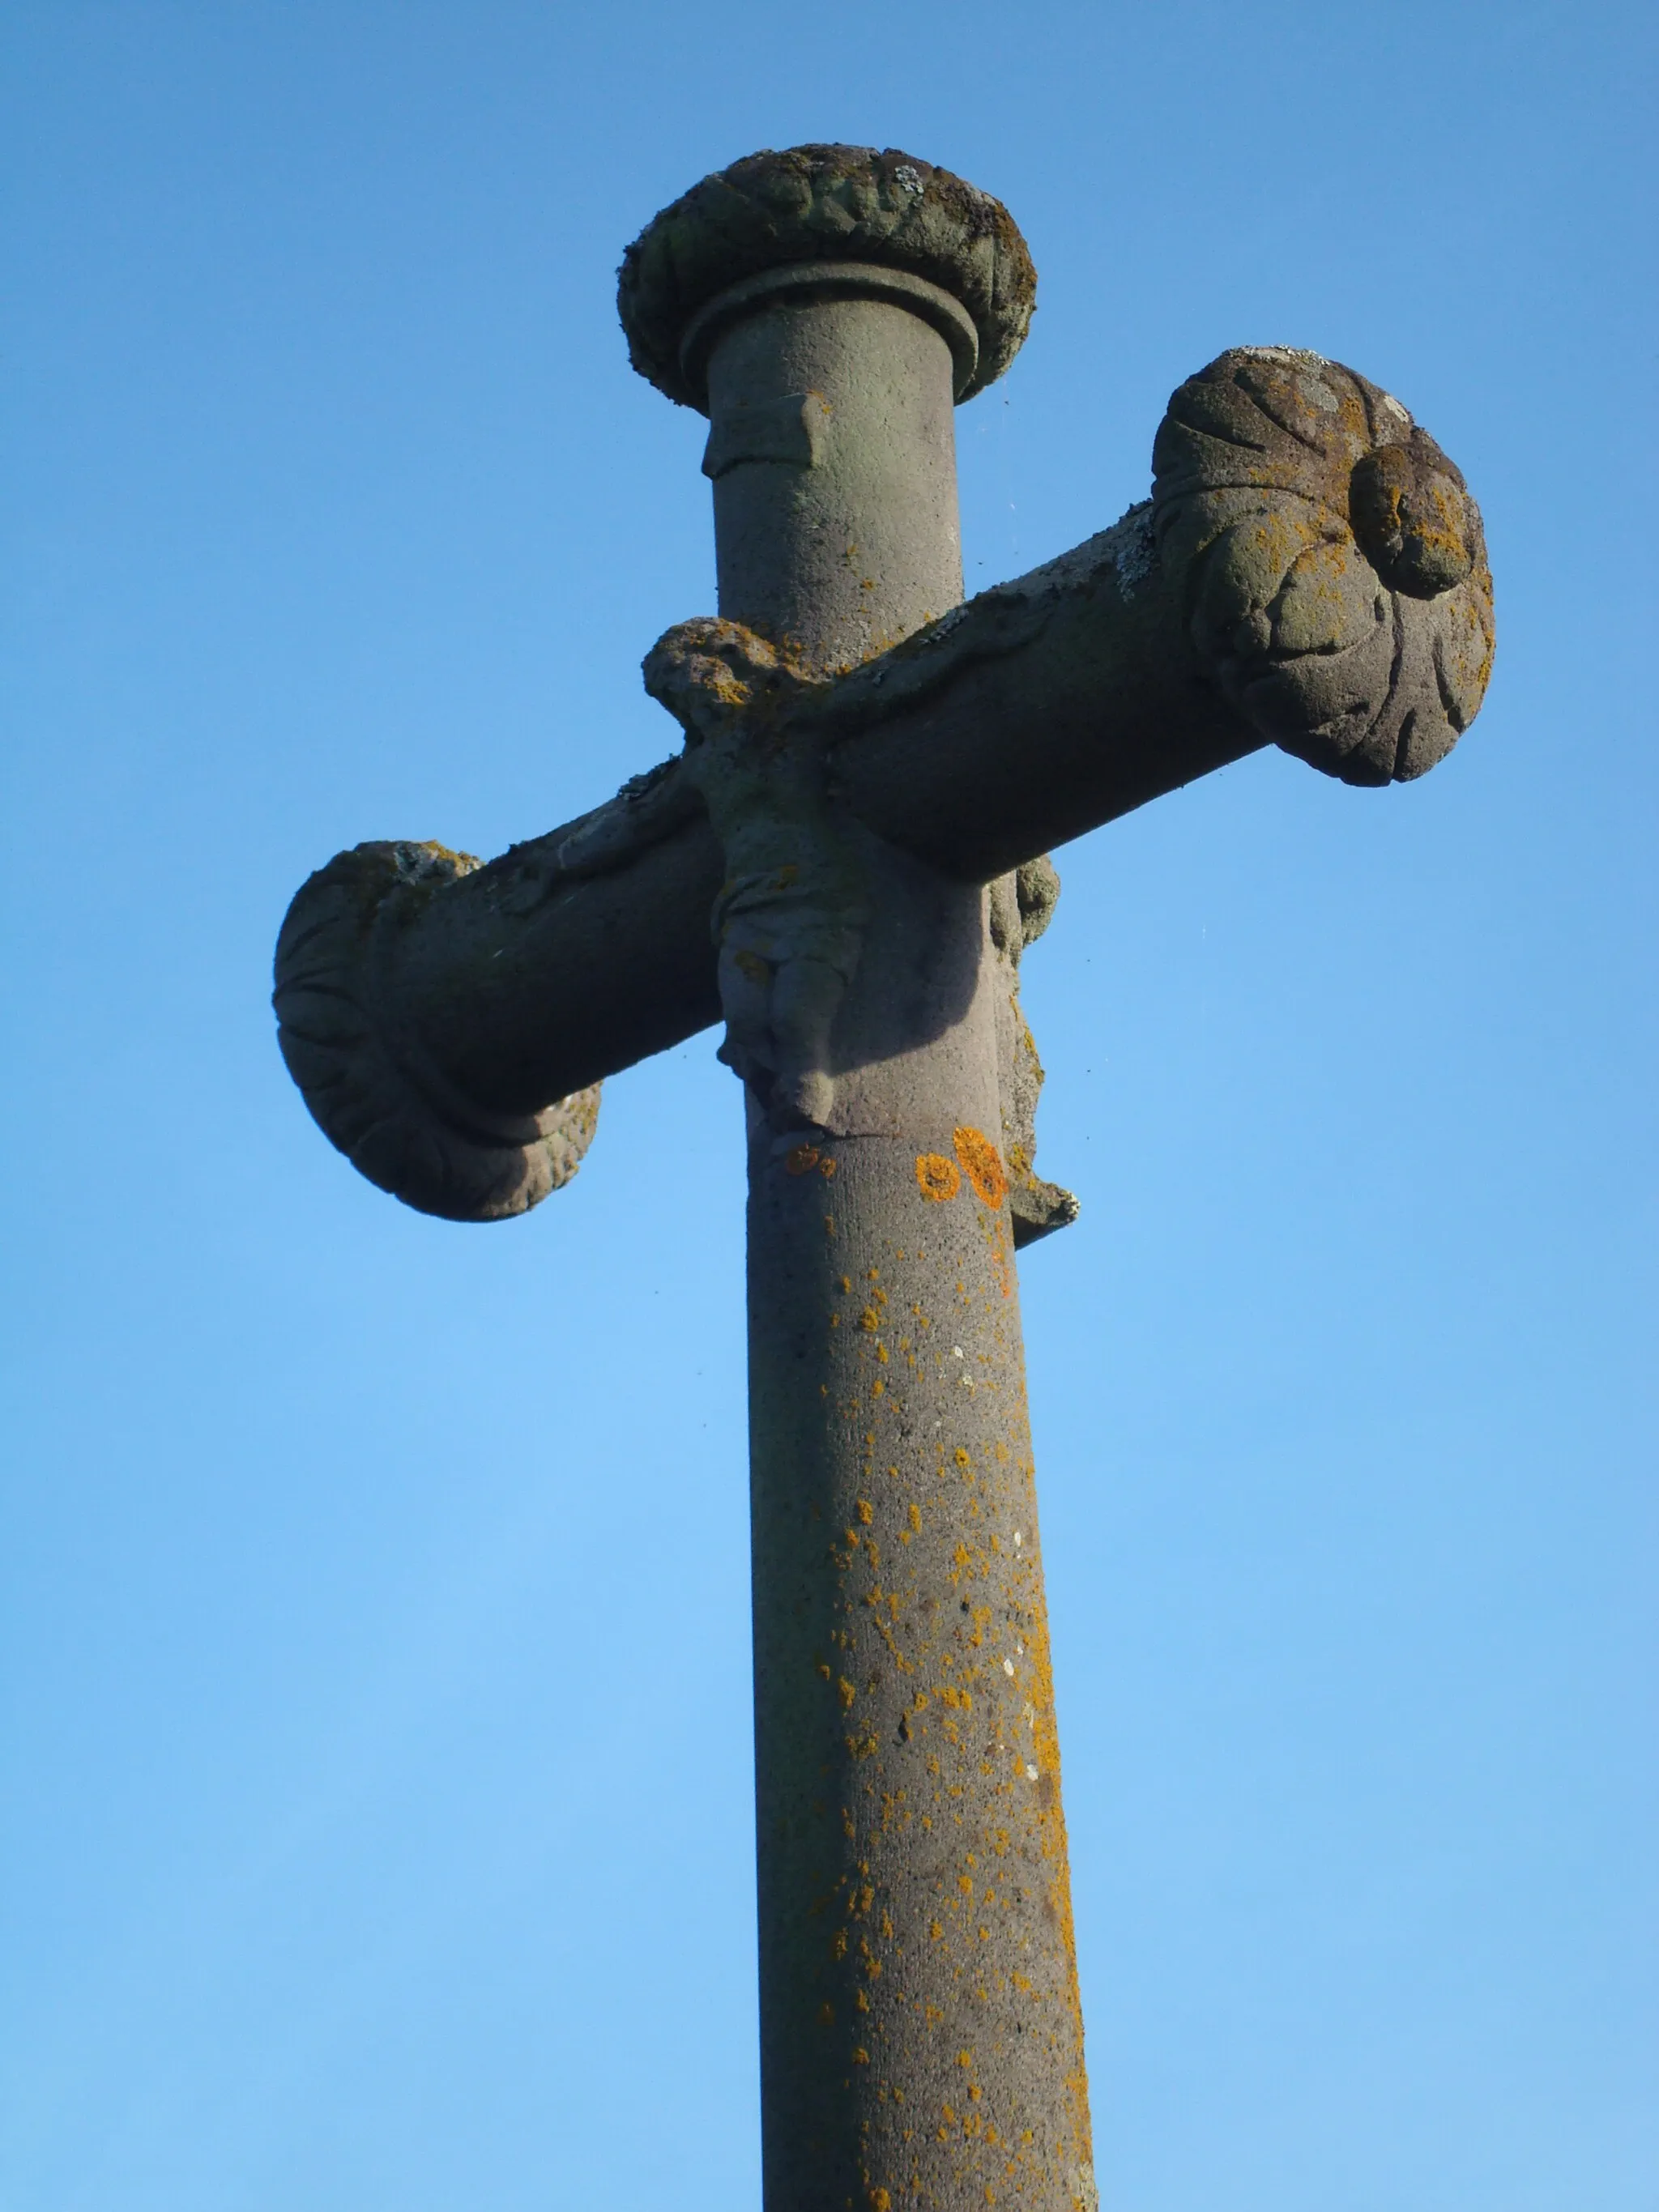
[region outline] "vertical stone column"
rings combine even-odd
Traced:
[[[750,1105],[749,1317],[763,2117],[767,2212],[1009,2204],[1042,2212],[1091,2212],[1096,2202],[1039,1536],[998,1086],[999,965],[988,934],[988,891],[943,876],[848,823],[866,875],[870,912],[860,961],[834,1030],[835,1103],[823,1127],[779,1129]],[[945,611],[962,596],[951,410],[998,333],[947,291],[948,255],[894,270],[892,236],[871,216],[840,263],[817,263],[786,226],[773,269],[744,271],[691,316],[675,368],[709,408],[722,615],[763,632],[813,668],[845,667]],[[973,213],[972,189],[902,157],[811,148],[785,157],[799,229],[815,208],[855,201]],[[697,194],[665,215],[686,266]]]
[[[846,276],[829,275],[749,296],[716,335],[707,362],[711,429],[704,468],[713,477],[720,612],[779,641],[790,641],[803,660],[836,670],[879,652],[959,602],[963,592],[953,426],[955,362],[939,325],[972,326],[942,290],[915,281],[902,291],[872,268],[860,292],[849,292]]]

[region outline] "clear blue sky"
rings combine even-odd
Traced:
[[[269,953],[292,890],[334,850],[368,836],[434,836],[481,854],[551,826],[661,756],[675,734],[642,695],[642,650],[672,621],[713,609],[702,427],[629,373],[612,307],[621,247],[659,207],[711,167],[807,137],[895,144],[958,170],[1006,201],[1041,271],[1041,309],[1024,354],[958,421],[970,586],[1022,570],[1111,521],[1146,489],[1150,440],[1169,391],[1224,345],[1311,346],[1392,388],[1463,465],[1487,519],[1499,608],[1498,672],[1481,720],[1426,782],[1357,793],[1262,754],[1059,855],[1066,890],[1027,1002],[1048,1069],[1042,1161],[1083,1194],[1083,1220],[1023,1267],[1097,2142],[1106,2212],[1656,2212],[1652,40],[1647,10],[1610,5],[995,6],[13,0],[0,27],[4,183],[4,1767],[0,2212],[726,2212],[758,2204],[744,1486],[740,1100],[709,1036],[611,1085],[580,1181],[526,1221],[458,1230],[404,1211],[359,1181],[307,1120],[269,1014]]]

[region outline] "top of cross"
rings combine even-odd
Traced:
[[[1479,510],[1455,465],[1394,398],[1339,362],[1279,345],[1232,348],[1178,387],[1154,441],[1152,497],[1074,550],[959,605],[949,405],[1001,373],[1027,331],[1036,281],[1021,235],[1000,204],[945,172],[896,152],[812,145],[751,156],[702,181],[648,225],[623,259],[619,300],[635,367],[679,403],[717,412],[704,470],[714,481],[723,618],[678,625],[647,659],[647,684],[698,743],[579,819],[487,863],[407,840],[362,845],[316,873],[294,901],[277,951],[282,1048],[320,1125],[369,1178],[423,1211],[476,1221],[518,1214],[571,1176],[592,1133],[599,1080],[708,1026],[722,1013],[710,916],[729,895],[732,792],[717,793],[725,738],[766,729],[799,798],[807,783],[902,869],[916,863],[966,886],[995,885],[1040,854],[1267,743],[1353,785],[1411,781],[1443,759],[1478,712],[1492,660],[1492,585]],[[824,357],[842,381],[821,392],[796,325],[840,333]],[[817,653],[793,650],[799,609],[812,617]],[[888,347],[886,382],[868,372]]]
[[[957,401],[981,392],[1004,373],[1025,338],[1036,301],[1036,271],[1022,234],[1001,203],[948,171],[897,150],[817,144],[755,154],[707,177],[657,216],[626,251],[619,274],[618,304],[634,368],[674,401],[707,413],[706,360],[720,328],[763,295],[831,284],[896,295],[941,330],[954,355]]]

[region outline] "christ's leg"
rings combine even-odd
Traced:
[[[780,1106],[820,1127],[826,1122],[835,1096],[830,1068],[830,1037],[834,1018],[847,990],[847,977],[841,969],[824,960],[805,957],[785,960],[777,969],[772,992],[770,1019],[777,1074],[775,1093]]]
[[[726,1032],[717,1055],[754,1089],[764,1103],[776,1060],[771,1036],[770,1012],[775,975],[771,963],[750,948],[725,941],[720,947],[718,966],[719,989]]]

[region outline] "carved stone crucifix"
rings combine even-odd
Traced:
[[[1154,441],[1152,498],[1068,555],[963,605],[951,408],[1000,376],[1027,333],[1036,276],[1007,211],[954,175],[897,153],[817,145],[739,161],[659,214],[625,256],[619,301],[635,367],[672,398],[708,415],[721,614],[672,629],[646,657],[646,685],[683,726],[684,749],[590,814],[485,865],[431,843],[362,844],[314,874],[294,901],[277,946],[276,1002],[286,1060],[321,1127],[370,1179],[416,1207],[457,1220],[522,1212],[573,1176],[593,1134],[601,1079],[725,1017],[721,1055],[744,1081],[748,1124],[750,1393],[763,2164],[768,2212],[1018,2204],[1028,2212],[1090,2212],[1096,2201],[1014,1250],[1075,1218],[1076,1200],[1034,1171],[1037,1057],[1018,1009],[1018,966],[1058,896],[1048,850],[1268,742],[1358,786],[1417,777],[1443,757],[1478,710],[1492,659],[1491,588],[1479,514],[1457,470],[1397,402],[1346,368],[1287,348],[1231,350],[1179,388]]]

